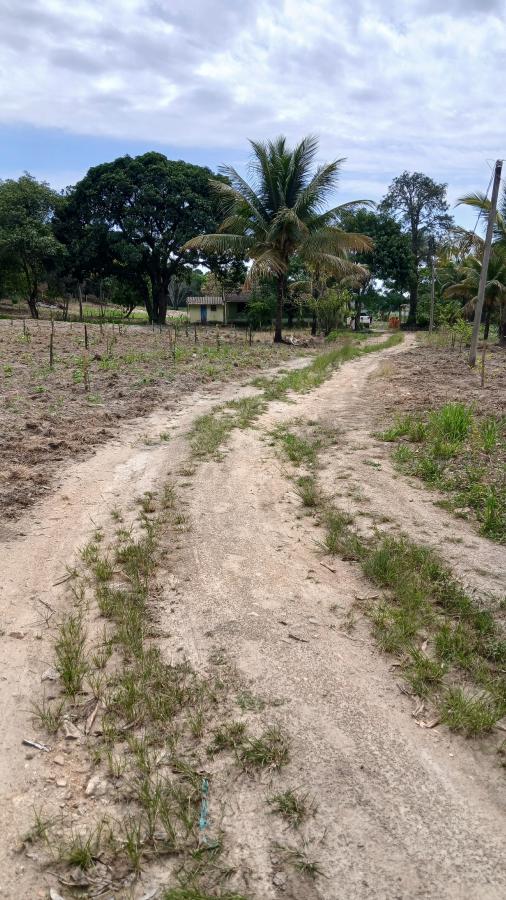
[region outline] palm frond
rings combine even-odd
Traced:
[[[330,163],[319,167],[307,186],[300,191],[294,207],[299,212],[306,212],[310,211],[314,214],[321,211],[328,194],[337,188],[339,180],[341,167],[346,158],[341,158]]]
[[[237,200],[247,203],[251,209],[261,223],[266,224],[268,219],[267,213],[260,199],[253,188],[248,183],[232,166],[221,166],[220,170],[230,181],[232,189],[236,192]]]
[[[217,234],[200,235],[193,238],[186,242],[181,249],[186,250],[201,250],[205,252],[218,253],[222,253],[230,250],[235,253],[248,255],[250,241],[244,235],[227,233],[226,234],[216,233]]]

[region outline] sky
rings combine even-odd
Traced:
[[[293,143],[309,132],[319,134],[321,162],[345,156],[339,199],[381,199],[393,178],[405,170],[423,172],[447,184],[452,205],[465,191],[486,190],[495,158],[506,157],[505,73],[506,69],[506,0],[111,0],[0,0],[0,178],[17,177],[25,170],[59,188],[75,183],[92,166],[128,153],[134,155],[150,149],[216,169],[220,163],[230,163],[246,172],[249,139],[270,139],[283,132]],[[456,209],[457,220],[470,225],[471,210]]]

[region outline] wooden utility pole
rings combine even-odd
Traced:
[[[470,367],[474,367],[476,363],[479,333],[484,302],[490,256],[491,252],[493,233],[496,217],[497,202],[501,177],[502,165],[502,160],[497,160],[495,166],[495,172],[485,241],[475,313],[468,361]]]

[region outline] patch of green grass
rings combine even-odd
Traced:
[[[362,540],[354,530],[350,526],[353,521],[352,516],[332,507],[323,510],[324,522],[326,529],[326,533],[323,541],[320,547],[327,553],[334,555],[340,555],[343,559],[350,560],[357,560],[362,557],[364,550],[364,545]]]
[[[319,506],[319,491],[317,482],[314,476],[307,475],[305,476],[300,476],[296,481],[295,492],[301,501],[303,506],[309,509],[313,509]]]
[[[432,660],[422,651],[414,647],[410,653],[409,662],[404,671],[404,676],[412,688],[415,694],[423,698],[428,696],[433,693],[435,689],[439,688],[443,677],[446,671],[446,667],[441,662]]]
[[[408,463],[412,462],[414,455],[413,450],[405,444],[402,444],[396,447],[392,455],[395,463],[400,466],[406,465]]]
[[[271,806],[273,811],[281,816],[294,828],[298,828],[302,823],[314,810],[314,802],[308,798],[308,794],[301,794],[289,789],[270,798],[268,802]]]
[[[42,702],[32,701],[32,718],[43,727],[48,734],[56,734],[62,725],[65,707],[65,700],[59,700],[53,701],[43,697]]]
[[[396,419],[391,428],[381,434],[382,439],[389,441],[406,440],[411,444],[402,443],[394,450],[393,459],[401,471],[417,476],[433,487],[449,493],[451,499],[446,507],[457,515],[463,515],[459,510],[471,508],[475,513],[481,532],[491,539],[503,544],[506,540],[506,420],[490,416],[480,421],[471,408],[462,403],[449,403],[423,418],[411,415]]]
[[[91,829],[88,833],[84,834],[77,832],[73,833],[68,842],[62,844],[59,853],[61,859],[70,866],[74,866],[84,870],[89,869],[99,857],[103,830],[103,823],[99,823],[96,827]]]
[[[261,737],[247,739],[240,748],[239,757],[246,770],[266,768],[273,769],[279,769],[289,761],[289,744],[286,735],[277,727],[271,727],[265,731]]]
[[[309,855],[306,845],[299,848],[283,847],[278,848],[283,851],[299,873],[314,879],[318,876],[323,874],[320,864]]]
[[[256,396],[235,401],[231,401],[223,406],[218,407],[209,413],[196,419],[189,434],[189,441],[194,456],[202,458],[216,456],[220,447],[235,428],[247,428],[260,415],[264,408],[264,403],[262,397]]]
[[[297,466],[304,465],[311,469],[315,464],[317,457],[317,452],[320,446],[318,440],[314,441],[308,440],[289,430],[288,426],[280,425],[271,434],[275,441],[280,444],[283,452],[290,462]]]
[[[211,754],[228,750],[235,751],[243,745],[246,739],[246,725],[241,722],[232,722],[222,726],[214,732],[212,742],[207,751]]]
[[[469,697],[461,688],[450,688],[441,700],[440,711],[441,721],[453,730],[462,732],[468,737],[473,737],[491,731],[495,724],[504,714],[504,708],[499,708],[490,697],[484,694]]]
[[[71,614],[64,618],[59,627],[55,646],[56,668],[60,676],[65,693],[73,698],[81,689],[83,680],[88,668],[86,656],[86,633],[82,616],[78,614]]]
[[[453,403],[449,402],[438,410],[429,415],[428,430],[434,434],[437,438],[442,439],[456,445],[462,443],[469,433],[473,418],[473,413],[471,408],[462,403],[458,402]]]
[[[480,423],[479,432],[480,442],[485,453],[491,453],[495,448],[499,439],[499,426],[497,420],[492,417],[487,417]]]

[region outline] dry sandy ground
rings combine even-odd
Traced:
[[[172,574],[178,579],[175,600],[163,623],[196,668],[202,668],[210,652],[219,650],[229,656],[253,693],[268,702],[269,720],[276,719],[291,736],[291,761],[282,774],[252,782],[242,777],[212,810],[228,833],[231,861],[240,871],[233,886],[255,900],[284,897],[327,900],[438,898],[493,900],[506,897],[506,874],[503,858],[505,781],[494,757],[438,727],[428,732],[415,723],[411,701],[399,692],[391,662],[377,651],[364,622],[349,636],[339,624],[355,599],[373,592],[353,565],[336,559],[324,568],[315,546],[319,535],[312,519],[300,516],[299,503],[267,436],[274,425],[298,417],[324,420],[340,428],[342,440],[326,455],[325,486],[338,494],[346,482],[347,503],[358,504],[354,481],[369,501],[370,512],[389,516],[389,523],[434,544],[472,586],[506,589],[505,552],[473,533],[471,527],[432,505],[432,496],[393,475],[385,448],[369,436],[368,381],[386,354],[372,354],[346,365],[317,390],[290,403],[273,403],[254,429],[233,434],[224,459],[200,464],[193,479],[181,479],[179,491],[192,526]],[[161,477],[176,473],[188,453],[184,436],[192,420],[219,400],[240,394],[230,386],[223,391],[183,401],[175,413],[158,413],[124,430],[118,439],[99,448],[93,458],[70,467],[60,489],[19,523],[20,537],[1,548],[4,570],[2,597],[4,666],[0,694],[4,715],[0,809],[0,887],[5,897],[46,897],[50,876],[38,872],[34,861],[14,854],[18,834],[30,823],[33,804],[40,805],[51,791],[52,754],[23,752],[22,737],[36,737],[29,713],[30,698],[41,694],[40,677],[51,661],[43,601],[58,609],[64,587],[53,587],[93,528],[105,520],[112,507],[130,507],[134,496],[159,485]],[[300,788],[315,798],[318,810],[303,833],[309,857],[317,861],[323,873],[314,882],[295,872],[286,854],[274,845],[301,846],[266,810],[265,796],[286,787]],[[171,430],[172,441],[147,447],[143,437]],[[403,347],[386,350],[393,362]],[[468,562],[472,547],[480,564]],[[374,457],[381,469],[365,464]],[[63,792],[62,806],[72,798]]]

